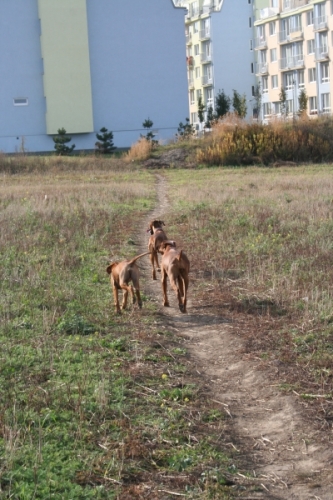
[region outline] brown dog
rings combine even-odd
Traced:
[[[167,240],[167,236],[162,228],[166,224],[160,220],[152,220],[149,224],[147,231],[151,235],[148,242],[148,249],[150,253],[150,259],[153,271],[152,272],[152,276],[153,280],[157,280],[156,276],[155,265],[156,263],[157,270],[160,270],[158,259],[158,253],[160,246],[162,242]]]
[[[189,260],[183,250],[177,249],[174,241],[167,240],[161,243],[159,251],[163,254],[161,262],[161,271],[162,287],[164,306],[169,306],[167,295],[167,277],[169,277],[171,287],[176,292],[180,311],[184,313],[186,312],[187,298],[187,293],[189,282],[189,277],[190,265]]]
[[[142,257],[150,253],[146,252],[135,257],[130,260],[126,260],[124,261],[111,263],[106,269],[107,273],[110,274],[111,280],[111,284],[113,289],[114,301],[117,313],[120,314],[120,309],[118,295],[118,290],[123,289],[123,296],[122,309],[126,308],[128,296],[129,292],[132,297],[133,304],[135,304],[137,298],[139,308],[142,308],[142,302],[140,294],[139,279],[139,269],[135,262]],[[132,280],[133,286],[128,284]],[[134,294],[133,285],[135,292]]]

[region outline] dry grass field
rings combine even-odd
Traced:
[[[115,314],[106,267],[110,259],[130,257],[140,253],[138,233],[145,232],[142,222],[156,204],[155,172],[144,170],[137,163],[105,158],[12,157],[0,159],[0,238],[1,264],[0,328],[1,351],[0,382],[0,497],[24,500],[53,498],[60,499],[167,499],[179,496],[191,499],[229,499],[255,496],[255,488],[235,479],[253,474],[240,466],[237,454],[224,445],[231,438],[224,435],[226,415],[208,396],[202,378],[198,376],[181,337],[169,330],[154,297],[147,295],[143,278],[143,309],[130,308],[119,317]],[[168,234],[184,247],[191,262],[190,301],[211,308],[216,317],[238,318],[247,353],[258,357],[267,368],[278,361],[283,367],[278,380],[281,391],[293,392],[308,403],[307,412],[331,426],[333,338],[332,289],[333,167],[329,165],[288,168],[248,168],[172,169],[159,172],[167,180],[169,205],[165,214]]]

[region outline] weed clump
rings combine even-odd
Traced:
[[[278,161],[302,163],[310,161],[316,163],[333,161],[333,144],[331,140],[333,129],[333,120],[326,118],[315,120],[302,119],[295,121],[273,121],[266,125],[257,123],[249,124],[230,114],[225,118],[214,125],[212,131],[203,142],[202,146],[197,152],[197,159],[198,163],[209,165],[236,165],[234,166],[261,164],[268,165]]]

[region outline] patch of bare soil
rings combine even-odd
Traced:
[[[233,312],[232,317],[222,316],[220,310],[191,298],[191,274],[189,293],[188,314],[180,314],[173,291],[169,292],[170,308],[162,308],[161,282],[151,280],[151,269],[148,260],[142,259],[145,293],[160,303],[165,325],[179,334],[185,341],[195,370],[201,375],[206,386],[210,387],[210,397],[227,415],[227,442],[231,452],[236,454],[243,471],[248,471],[255,477],[254,481],[261,486],[261,490],[250,494],[239,492],[239,498],[248,499],[333,500],[333,468],[332,429],[322,428],[321,422],[307,412],[302,401],[294,394],[283,394],[279,389],[279,366],[265,365],[262,360],[248,353],[244,347],[246,341],[242,334],[242,327],[246,328],[243,315]],[[152,218],[163,218],[168,208],[167,184],[163,176],[158,175],[156,184],[157,194],[157,205],[143,223],[146,228]],[[148,236],[143,230],[140,236],[140,251],[146,251]]]

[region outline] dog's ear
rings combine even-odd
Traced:
[[[112,270],[112,268],[115,264],[116,263],[112,263],[106,268],[106,272],[109,274],[111,274]]]

